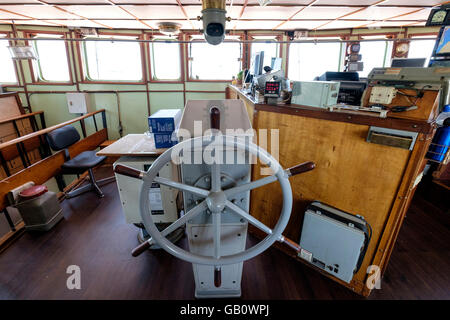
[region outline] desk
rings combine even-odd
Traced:
[[[350,283],[346,283],[319,269],[324,275],[362,295],[368,296],[371,290],[365,285],[368,278],[367,269],[370,265],[379,266],[381,273],[385,270],[397,236],[417,185],[420,181],[426,161],[425,156],[433,135],[434,127],[429,119],[436,113],[438,92],[427,93],[418,103],[420,111],[428,110],[429,114],[420,114],[414,112],[380,118],[362,113],[332,112],[324,109],[293,105],[275,106],[257,103],[237,87],[229,86],[227,90],[227,98],[243,100],[245,104],[254,129],[279,129],[279,162],[285,168],[307,161],[314,161],[317,167],[312,171],[290,179],[293,193],[293,208],[290,220],[283,234],[298,243],[302,227],[303,216],[306,206],[314,200],[318,200],[345,211],[365,217],[373,229],[373,235],[362,265]],[[282,202],[281,190],[278,184],[271,184],[251,191],[250,213],[269,227],[273,227],[278,218]],[[372,126],[396,130],[401,130],[417,133],[417,138],[411,150],[390,146],[367,142],[369,130]],[[261,178],[260,164],[255,164],[252,171],[252,181]],[[264,236],[254,229],[249,227],[249,231],[258,236]],[[293,251],[284,251],[303,262]],[[269,144],[268,151],[273,154]]]
[[[99,151],[96,155],[102,156],[119,157],[123,156],[146,157],[154,157],[159,155],[163,153],[166,149],[156,149],[155,144],[153,138],[148,136],[145,134],[128,134],[110,145]]]

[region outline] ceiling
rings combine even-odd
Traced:
[[[227,23],[227,29],[240,30],[282,30],[305,29],[314,30],[343,28],[409,26],[419,26],[424,25],[432,7],[450,1],[436,0],[272,0],[271,4],[261,8],[257,0],[227,0],[227,16],[231,17],[233,21]],[[41,0],[0,0],[0,23],[57,26],[132,29],[157,29],[158,22],[167,21],[180,23],[182,29],[201,29],[201,23],[196,19],[201,13],[201,0]]]

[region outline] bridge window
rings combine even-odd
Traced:
[[[101,40],[101,41],[90,40],[83,43],[85,66],[85,74],[88,80],[99,81],[128,81],[137,82],[143,79],[141,52],[141,47],[140,42],[116,41],[112,37],[110,41]],[[132,40],[137,38],[124,37],[120,37],[120,39]],[[119,40],[119,37],[114,38]]]
[[[191,79],[200,80],[220,80],[229,81],[240,71],[241,65],[241,44],[236,42],[224,42],[218,45],[212,45],[205,42],[195,41],[189,44],[189,67]]]
[[[342,58],[342,48],[341,43],[335,42],[328,43],[291,43],[289,46],[289,50],[288,71],[290,79],[300,81],[310,81],[328,71],[339,71]]]
[[[38,58],[37,60],[33,60],[35,75],[40,81],[57,82],[70,82],[70,77],[66,43],[62,40],[36,40],[32,42]],[[48,38],[63,39],[62,35],[39,34],[32,37],[33,39]]]
[[[165,38],[157,38],[153,40],[166,40],[166,42],[153,42],[149,44],[150,50],[151,66],[152,76],[152,80],[172,81],[181,79],[181,63],[180,65],[181,55],[180,44],[172,40]]]
[[[8,47],[10,45],[8,40],[0,40],[0,71],[1,69],[0,76],[0,83],[7,83],[5,84],[13,83],[17,83],[17,79],[14,67],[14,63],[11,57]],[[3,39],[7,35],[0,35]]]

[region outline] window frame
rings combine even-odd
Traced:
[[[273,35],[265,33],[251,33],[247,36],[249,41],[258,40],[264,40],[266,39],[261,39],[261,37],[266,36],[268,41],[269,40],[275,41],[278,45],[278,57],[281,58],[283,57],[283,43],[279,42],[283,40],[283,35],[281,34]],[[246,43],[247,47],[247,51],[248,53],[246,58],[246,62],[247,68],[250,68],[251,64],[252,46],[252,42],[248,42]],[[286,68],[285,74],[287,74],[287,57],[286,60],[281,63],[286,65],[285,70]],[[287,45],[287,55],[289,51]],[[257,37],[259,38],[254,38]]]
[[[76,46],[77,50],[77,54],[79,67],[81,75],[81,81],[78,83],[87,84],[131,84],[129,85],[146,84],[147,82],[147,70],[149,67],[146,62],[145,53],[144,42],[138,42],[140,49],[141,55],[141,59],[142,79],[137,81],[125,80],[97,80],[89,78],[87,69],[88,67],[85,51],[84,41],[78,41]],[[106,32],[97,33],[102,36],[121,36],[136,37],[137,40],[144,40],[145,38],[143,34],[129,33],[118,33],[114,32],[110,33]],[[82,39],[81,35],[77,35],[77,37]]]
[[[190,65],[189,66],[190,60],[190,50],[189,45],[192,43],[198,42],[202,43],[207,41],[200,39],[197,40],[192,38],[193,35],[203,35],[199,33],[184,33],[187,35],[189,43],[185,43],[186,56],[184,60],[186,63],[188,78],[187,76],[186,82],[203,82],[208,83],[206,82],[215,83],[231,83],[233,79],[213,79],[215,80],[207,79],[196,79],[192,77]],[[240,51],[240,69],[243,70],[244,55],[245,47],[245,43],[240,43],[241,46]],[[245,34],[236,34],[239,36],[239,40],[242,41]],[[227,42],[227,39],[222,42]]]
[[[393,43],[397,40],[397,41],[401,41],[402,39],[390,40],[387,36],[383,39],[381,38],[379,39],[384,41],[379,41],[377,42],[384,43],[385,46],[384,51],[383,66],[378,68],[389,68],[391,64],[391,62],[394,57],[395,43]],[[371,38],[375,39],[378,35],[379,34],[375,35],[372,35],[368,36],[368,35],[360,37],[360,40],[370,40]],[[367,79],[371,71],[371,69],[367,74],[366,76],[363,76],[359,73],[362,71],[358,71],[360,78],[365,78]],[[363,54],[361,62],[362,61],[364,63],[364,55]],[[365,67],[366,69],[366,65],[364,64],[364,69]]]
[[[148,54],[147,57],[147,62],[149,74],[149,83],[160,83],[181,84],[185,81],[185,67],[184,48],[183,43],[178,43],[179,50],[180,68],[180,79],[169,80],[159,79],[154,79],[152,71],[152,65],[151,61],[152,57],[151,42],[146,42],[146,46]],[[147,40],[157,39],[160,37],[168,37],[163,34],[157,33],[158,34],[148,35]],[[173,40],[182,40],[182,35],[181,33]]]
[[[31,78],[32,80],[31,85],[63,85],[67,86],[70,85],[74,85],[74,81],[71,60],[70,61],[69,45],[67,41],[64,41],[66,52],[66,57],[68,66],[69,76],[69,81],[62,81],[46,80],[41,77],[40,65],[36,71],[34,66],[33,61],[29,59],[28,62]],[[38,34],[61,35],[64,39],[68,38],[68,33],[66,32],[51,31],[31,30],[27,30],[24,34],[25,38],[30,39],[26,41],[26,45],[35,46],[31,43],[33,40],[33,35]],[[39,64],[39,61],[36,62]]]
[[[336,59],[339,59],[338,63],[338,67],[339,71],[342,71],[342,68],[344,64],[345,58],[345,54],[346,42],[336,39],[336,43],[340,43],[340,53],[338,58]],[[292,44],[298,44],[295,42],[289,41],[289,42],[286,47],[286,61],[285,74],[288,78],[289,76],[289,66],[290,48]],[[331,36],[329,35],[322,37],[325,39],[329,38]]]
[[[20,81],[18,69],[17,64],[15,60],[11,59],[13,63],[13,67],[15,72],[16,80],[16,82],[6,83],[2,83],[2,87],[4,88],[9,86],[13,87],[16,86],[20,86]],[[5,31],[0,31],[1,36],[2,35],[6,35],[7,38],[10,38],[12,34],[11,32]],[[10,40],[8,40],[8,42],[9,46],[13,45],[12,41]],[[3,39],[2,41],[4,41]]]
[[[434,34],[427,33],[423,33],[419,35],[414,34],[409,36],[407,39],[409,43],[408,51],[406,55],[406,58],[409,58],[410,55],[411,43],[418,40],[413,39],[416,38],[430,37],[429,41],[430,40],[436,41],[438,36],[439,36],[439,32],[438,32]],[[430,57],[427,57],[426,63],[426,67],[428,67],[429,64],[431,59],[434,52],[434,47],[431,52]]]

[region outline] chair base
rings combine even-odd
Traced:
[[[105,196],[104,195],[102,191],[98,187],[116,180],[115,176],[99,180],[95,180],[95,178],[92,169],[88,169],[89,175],[89,177],[90,183],[75,190],[66,193],[65,195],[66,199],[69,199],[80,195],[86,192],[91,191],[95,191],[97,195],[101,198]]]

